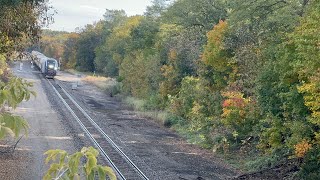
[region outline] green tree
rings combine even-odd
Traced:
[[[95,50],[95,54],[96,56],[94,61],[95,65],[97,71],[105,74],[108,76],[114,77],[118,76],[119,68],[119,64],[117,64],[113,58],[112,52],[110,51],[109,50],[107,43],[108,39],[112,36],[113,29],[121,25],[126,21],[127,17],[126,13],[122,10],[109,10],[107,9],[105,14],[104,15],[103,27],[102,32],[102,40],[101,45],[97,46]]]
[[[143,17],[141,16],[132,16],[127,19],[124,23],[114,28],[105,45],[111,53],[113,59],[117,64],[121,64],[123,59],[127,52],[127,48],[129,45],[131,38],[131,33],[132,29],[138,26],[141,21]]]
[[[79,35],[80,35],[77,41],[76,48],[76,61],[75,68],[81,71],[88,71],[92,72],[95,71],[94,61],[95,57],[95,49],[103,42],[101,36],[102,32],[103,22],[98,22],[97,24],[93,25],[87,25],[82,31]]]
[[[70,33],[67,38],[63,45],[64,47],[62,57],[62,67],[65,68],[75,68],[76,60],[76,47],[79,36],[79,34],[75,33]]]
[[[261,0],[244,1],[236,1],[230,2],[229,17],[228,21],[230,25],[229,31],[225,43],[226,47],[233,50],[236,62],[238,66],[238,78],[237,83],[243,90],[246,96],[250,96],[254,95],[255,83],[258,73],[266,69],[263,65],[268,61],[275,61],[276,57],[275,53],[280,44],[286,40],[286,33],[292,32],[297,24],[302,11],[305,7],[305,1],[298,0],[290,1],[290,2],[278,0],[265,1]]]
[[[199,27],[203,31],[200,31],[200,33],[204,33],[212,28],[214,24],[218,23],[219,20],[225,20],[227,13],[227,8],[226,1],[214,0],[216,1],[210,0],[177,0],[169,6],[165,12],[162,17],[164,23],[171,24],[181,25],[187,29],[191,29],[195,27]]]
[[[42,30],[42,33],[40,41],[40,46],[38,51],[40,51],[47,56],[50,57],[54,58],[58,60],[63,56],[64,46],[66,40],[68,39],[69,33],[61,31]],[[39,47],[32,47],[36,49]]]
[[[320,156],[319,148],[320,140],[320,133],[319,129],[320,125],[320,98],[319,94],[320,72],[320,64],[319,60],[320,56],[320,52],[319,48],[320,42],[319,27],[320,25],[319,20],[320,0],[315,0],[310,2],[310,5],[301,20],[300,24],[290,36],[290,40],[289,43],[294,47],[293,52],[295,56],[295,59],[291,59],[291,61],[299,79],[298,91],[303,94],[304,105],[308,107],[309,113],[307,113],[307,122],[303,122],[306,124],[311,123],[312,131],[312,135],[300,137],[300,144],[303,139],[307,140],[307,143],[312,145],[313,150],[309,149],[303,155],[308,154],[302,171],[304,174],[305,178],[312,178],[319,176],[319,163],[316,163],[316,158]]]
[[[152,0],[152,5],[147,7],[146,12],[144,14],[148,19],[148,17],[151,18],[157,18],[161,17],[161,14],[167,9],[171,2],[171,0]]]
[[[136,97],[141,98],[146,98],[150,96],[158,90],[158,84],[160,76],[160,64],[156,62],[158,62],[158,58],[157,54],[144,51],[134,51],[131,55],[127,55],[124,59],[120,69],[120,76],[125,78],[122,80],[124,91]]]
[[[208,77],[209,82],[211,82],[213,89],[221,89],[227,86],[227,84],[229,81],[229,75],[233,70],[233,63],[231,59],[232,55],[232,52],[224,47],[224,42],[225,34],[227,30],[227,23],[223,21],[220,21],[219,24],[215,25],[212,31],[209,31],[207,34],[208,41],[204,48],[202,56],[202,60],[205,65],[210,67],[207,67],[210,73],[205,73],[203,77]]]

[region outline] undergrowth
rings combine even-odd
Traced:
[[[273,167],[279,163],[279,161],[283,159],[279,156],[275,154],[269,154],[261,155],[257,149],[253,148],[252,149],[252,150],[248,153],[230,152],[227,154],[220,154],[227,162],[233,166],[238,169],[240,169],[246,172],[254,172]]]
[[[164,111],[162,111],[151,109],[149,108],[148,103],[146,100],[143,100],[132,97],[125,97],[124,100],[125,103],[135,110],[138,115],[142,117],[145,117],[150,118],[164,125],[166,125],[166,122],[168,118],[168,113]]]

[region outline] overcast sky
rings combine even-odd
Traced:
[[[49,29],[55,30],[74,31],[76,27],[83,27],[87,24],[91,24],[96,21],[103,19],[103,15],[106,9],[119,9],[117,10],[123,9],[129,15],[143,14],[147,6],[151,5],[151,0],[72,0],[74,1],[68,0],[50,0],[50,3],[59,14],[54,15],[55,23],[49,26]]]

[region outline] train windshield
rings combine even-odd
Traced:
[[[48,69],[55,69],[56,65],[56,61],[52,60],[49,60],[47,61]]]

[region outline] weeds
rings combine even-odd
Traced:
[[[166,112],[165,111],[153,110],[148,109],[147,101],[139,99],[132,97],[126,97],[124,101],[124,102],[136,111],[138,112],[136,112],[139,116],[149,118],[154,120],[159,123],[166,126],[166,121],[168,120],[169,114]]]

